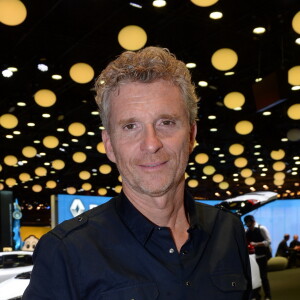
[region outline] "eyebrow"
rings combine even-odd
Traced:
[[[180,116],[177,114],[160,114],[156,119],[156,120],[163,119],[169,119],[176,120],[180,119]],[[121,125],[127,124],[134,123],[138,121],[138,119],[134,117],[131,117],[127,119],[126,118],[122,119],[118,122],[118,125],[123,126]]]

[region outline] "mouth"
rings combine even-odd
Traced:
[[[163,166],[168,162],[165,161],[163,162],[154,162],[156,163],[152,162],[154,163],[140,164],[139,166],[144,169],[154,170],[155,169],[161,168]]]

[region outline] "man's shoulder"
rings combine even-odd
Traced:
[[[111,219],[111,216],[115,214],[115,203],[118,197],[116,197],[111,199],[107,202],[85,212],[71,219],[65,221],[57,225],[54,229],[49,232],[61,239],[73,232],[77,230],[84,230],[89,226],[87,225],[95,219],[100,219],[104,222]]]

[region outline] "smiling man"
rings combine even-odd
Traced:
[[[27,300],[44,299],[113,299],[206,300],[241,300],[248,299],[251,288],[250,269],[244,229],[239,219],[232,214],[210,206],[196,203],[185,189],[185,170],[196,138],[197,98],[190,74],[184,63],[176,59],[168,50],[157,47],[148,47],[137,52],[125,52],[107,66],[97,80],[95,88],[97,93],[96,98],[104,128],[102,136],[108,158],[116,164],[122,178],[122,193],[105,204],[85,213],[78,218],[64,222],[41,239],[34,254],[34,267],[31,282],[23,298]]]

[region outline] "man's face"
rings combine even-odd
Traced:
[[[102,136],[109,159],[117,164],[120,173],[122,177],[123,189],[152,196],[161,196],[171,189],[176,188],[179,184],[184,185],[184,174],[189,155],[193,148],[196,132],[196,125],[190,126],[187,112],[179,88],[164,80],[160,80],[152,83],[141,83],[137,82],[121,85],[120,89],[111,95],[111,112],[109,121],[110,127],[109,133],[103,130]]]
[[[248,229],[253,230],[254,228],[255,222],[250,220],[246,222],[246,225]]]

